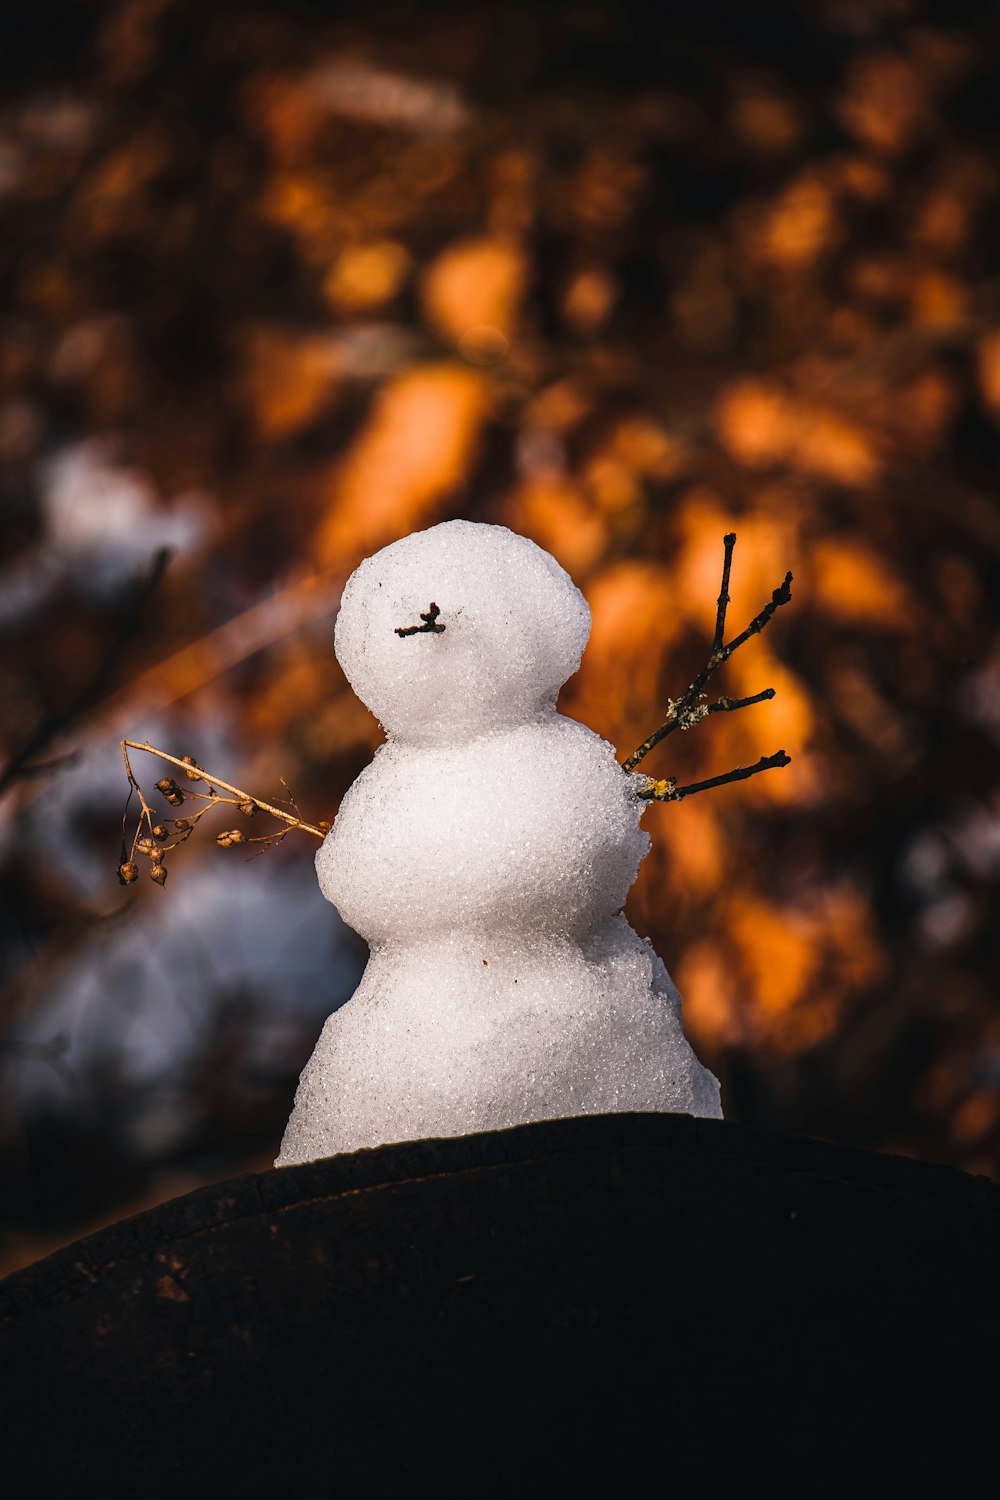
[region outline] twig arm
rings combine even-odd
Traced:
[[[623,770],[632,772],[653,748],[678,729],[690,729],[709,714],[741,708],[774,697],[774,691],[770,689],[744,699],[721,698],[713,705],[704,705],[704,689],[710,677],[749,637],[762,631],[778,608],[791,600],[792,573],[788,572],[780,586],[773,591],[771,599],[743,631],[728,644],[723,644],[727,611],[730,600],[729,585],[736,533],[727,533],[724,538],[724,561],[712,647],[708,659],[694,680],[678,700],[669,702],[664,722],[623,761]]]
[[[674,706],[671,702],[666,721],[635,749],[622,764],[625,771],[631,773],[652,749],[672,732],[677,727],[676,720],[670,716]]]
[[[134,748],[146,748],[133,745],[132,742],[122,741],[121,748],[126,773],[130,786],[130,794],[133,789],[137,794],[140,804],[141,812],[132,846],[132,854],[134,858],[135,848],[139,838],[143,820],[147,822],[151,833],[155,823],[155,814],[146,800],[139,783],[135,777],[131,767],[126,747],[130,745]]]
[[[677,786],[673,779],[658,781],[637,794],[640,799],[667,802],[676,802],[694,794],[728,784],[748,779],[764,771],[789,765],[791,758],[781,750],[770,756],[763,757],[751,767],[739,767],[718,776],[684,786]]]
[[[738,700],[723,696],[711,704],[698,703],[692,704],[687,702],[688,694],[676,703],[669,703],[666,721],[623,762],[623,770],[632,771],[650,750],[675,731],[692,729],[705,716],[742,709],[774,698],[776,689],[768,688],[759,693]]]
[[[765,701],[769,701],[775,697],[775,688],[768,688],[756,694],[740,699],[734,699],[723,696],[708,706],[705,711],[706,715],[738,710]]]
[[[736,541],[736,533],[729,533],[724,536],[724,562],[720,593],[717,602],[717,613],[716,624],[712,647],[712,655],[718,652],[723,644],[726,615],[730,597],[728,590],[733,552]]]
[[[301,819],[297,814],[291,814],[222,780],[189,760],[185,760],[144,742],[122,740],[122,752],[130,782],[139,794],[144,813],[153,816],[131,771],[127,754],[127,747],[149,753],[178,767],[192,777],[202,779],[211,786],[216,786],[229,793],[239,801],[252,802],[255,806],[290,825],[311,833],[321,840],[325,838],[326,831]]]
[[[722,649],[720,663],[728,659],[751,635],[760,633],[767,624],[777,609],[791,600],[792,573],[787,572],[781,585],[773,591],[771,599],[743,631]]]

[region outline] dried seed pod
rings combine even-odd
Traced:
[[[138,868],[133,862],[127,861],[120,865],[118,871],[118,876],[119,880],[122,885],[127,885],[135,882],[138,878],[139,873]]]
[[[197,764],[194,758],[188,755],[181,757],[187,769],[185,773],[190,781],[198,781],[203,779],[201,772],[195,768]]]
[[[241,844],[247,841],[246,840],[245,836],[241,830],[237,829],[229,830],[229,838],[232,844]]]
[[[158,824],[153,827],[151,831],[153,838],[160,840],[165,840],[168,836],[168,830],[164,825]]]
[[[183,795],[174,778],[166,777],[157,781],[156,786],[168,803],[174,806],[182,805]]]
[[[182,818],[174,819],[174,827],[176,832],[188,832],[192,826],[189,820]]]
[[[221,847],[226,848],[230,847],[233,841],[228,831],[223,831],[216,836],[216,843]]]
[[[148,856],[153,863],[159,865],[164,860],[164,851],[156,845],[148,851]]]
[[[150,837],[146,836],[138,840],[136,847],[139,852],[148,857],[152,857],[154,852],[159,853],[158,846]]]
[[[256,811],[256,803],[251,799],[247,799],[240,802],[238,805],[240,812],[247,816],[253,816]]]
[[[158,863],[153,865],[149,872],[149,877],[156,883],[162,887],[166,883],[167,877],[167,870],[165,864]]]

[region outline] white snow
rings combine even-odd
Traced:
[[[554,559],[529,540],[500,527],[455,520],[402,539],[362,563],[345,586],[335,632],[336,654],[355,690],[399,743],[433,745],[441,762],[455,745],[492,730],[509,728],[540,719],[549,723],[557,690],[577,668],[590,630],[590,611],[581,593]],[[439,604],[444,631],[399,637],[395,630],[418,625],[431,603]]]
[[[387,1142],[495,1128],[561,1115],[638,1109],[721,1116],[718,1082],[698,1062],[682,1033],[679,998],[661,961],[620,912],[650,841],[639,822],[648,804],[635,798],[645,779],[622,771],[608,742],[555,710],[555,694],[577,665],[591,626],[588,605],[563,569],[535,544],[503,528],[455,520],[398,541],[360,565],[345,588],[336,630],[336,652],[352,684],[386,729],[387,741],[350,789],[316,860],[321,890],[373,949],[364,977],[352,1000],[329,1018],[302,1079],[277,1162],[282,1165]],[[418,625],[435,603],[442,631],[399,636],[397,628]]]

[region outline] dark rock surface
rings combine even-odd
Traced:
[[[953,1466],[993,1449],[996,1428],[1000,1187],[946,1168],[680,1116],[629,1115],[561,1120],[466,1138],[410,1143],[232,1180],[163,1205],[62,1250],[0,1286],[0,1362],[8,1466],[23,1458],[36,1484],[55,1482],[57,1494],[284,1493],[289,1483],[330,1495],[400,1481],[478,1494],[599,1484],[617,1495],[672,1488],[672,1477],[699,1474],[710,1489],[757,1471],[811,1494],[831,1465],[848,1464],[859,1481],[886,1467],[899,1479],[942,1457]]]

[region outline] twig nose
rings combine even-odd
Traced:
[[[436,623],[441,612],[436,602],[431,602],[428,611],[420,613],[422,624],[404,627],[395,627],[395,633],[401,637],[409,636],[419,633],[442,633],[446,628],[443,623]]]

